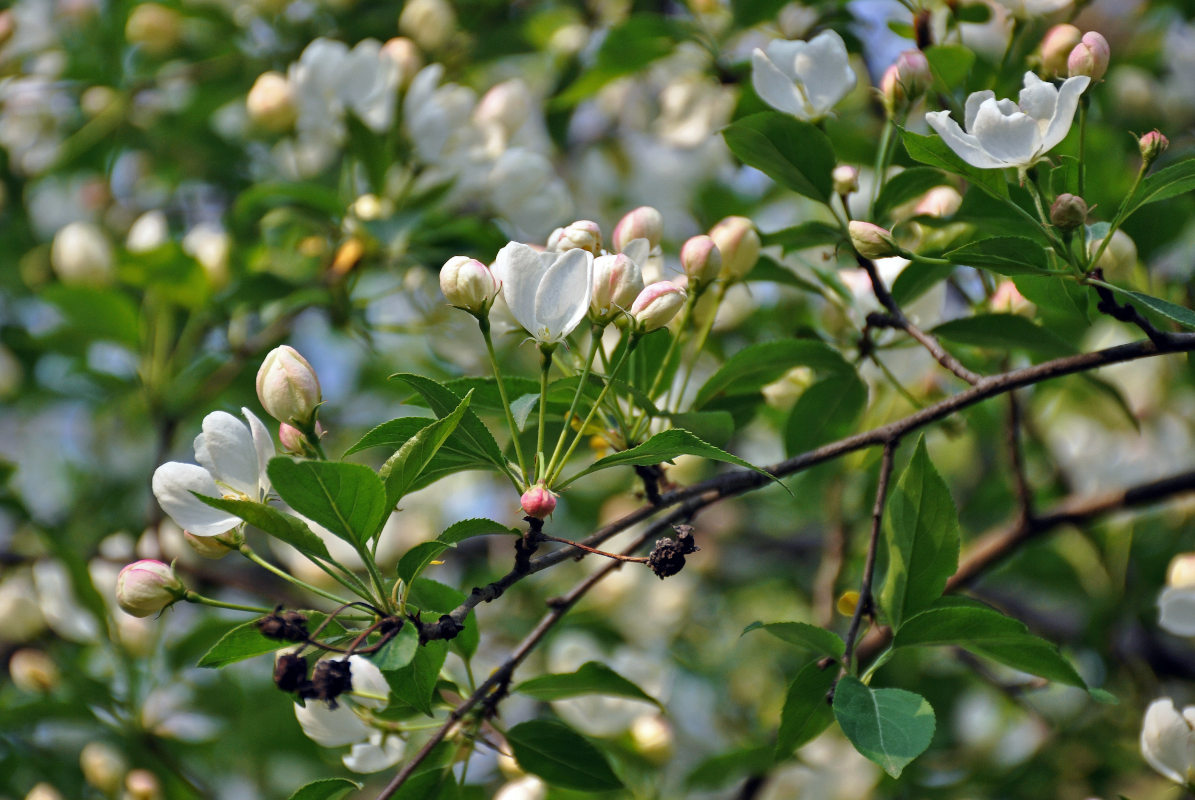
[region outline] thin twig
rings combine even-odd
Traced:
[[[590,547],[584,544],[563,538],[546,535],[542,535],[542,539],[567,545],[584,551],[593,554],[613,559],[618,561],[640,563],[648,563],[648,557],[636,557],[613,553]]]
[[[884,507],[895,453],[899,440],[893,439],[885,444],[883,452],[872,514],[872,523],[859,598],[845,640],[843,668],[849,672],[863,616],[872,608],[872,588]]]
[[[1008,392],[1007,441],[1010,465],[1013,476],[1014,487],[1021,521],[1032,519],[1034,513],[1033,492],[1026,475],[1023,449],[1021,440],[1022,412],[1020,401],[1015,392]]]

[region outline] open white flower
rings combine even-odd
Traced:
[[[926,113],[926,121],[942,138],[951,149],[970,165],[983,169],[1012,167],[1026,168],[1040,160],[1064,139],[1069,131],[1081,95],[1091,81],[1086,75],[1068,78],[1059,89],[1028,71],[1024,77],[1024,87],[1016,103],[1009,99],[996,100],[991,89],[974,93],[968,97],[965,107],[966,132],[951,118],[948,110]]]
[[[351,751],[342,758],[347,768],[360,773],[370,773],[391,767],[404,755],[405,743],[399,738],[375,729],[365,722],[357,712],[357,708],[376,710],[384,708],[389,702],[389,687],[383,674],[370,660],[359,655],[348,656],[352,689],[339,697],[335,709],[317,700],[310,700],[304,705],[295,704],[295,715],[305,735],[326,748],[352,745]]]
[[[544,253],[522,243],[511,242],[499,251],[493,270],[502,282],[502,293],[515,319],[539,344],[554,344],[563,341],[584,319],[589,307],[592,289],[594,256],[586,250],[572,249],[562,253]]]
[[[752,84],[760,98],[772,107],[806,121],[816,121],[829,115],[832,109],[856,85],[857,77],[849,64],[849,56],[844,42],[836,32],[827,30],[808,41],[792,41],[776,40],[769,43],[765,51],[757,48],[753,54]]]
[[[273,442],[266,428],[252,412],[242,408],[247,425],[227,412],[217,411],[204,417],[202,432],[193,442],[198,465],[170,462],[157,467],[152,480],[153,492],[163,510],[182,528],[197,536],[216,536],[241,524],[240,518],[205,504],[191,493],[214,497],[229,497],[262,501],[270,489],[266,468],[275,453]]]
[[[1140,745],[1143,757],[1158,772],[1179,785],[1188,786],[1195,776],[1195,706],[1187,706],[1179,713],[1170,698],[1161,698],[1151,703],[1144,716]]]
[[[346,767],[355,772],[365,774],[378,772],[396,764],[405,755],[405,742],[397,736],[377,731],[372,734],[367,742],[363,742],[352,745],[350,752],[343,756],[342,760]]]
[[[996,0],[996,2],[1008,9],[1014,16],[1024,19],[1050,14],[1068,7],[1072,5],[1073,0]]]

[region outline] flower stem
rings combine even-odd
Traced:
[[[306,590],[341,605],[345,604],[345,600],[329,592],[302,580],[290,574],[267,561],[259,555],[246,544],[242,544],[238,549],[240,553],[254,563],[281,578]]]
[[[723,282],[718,287],[712,310],[708,318],[702,325],[699,331],[690,361],[685,370],[685,376],[682,382],[681,387],[676,399],[678,412],[692,376],[694,366],[704,348],[716,318],[718,309],[724,300],[730,286],[730,282]]]
[[[539,345],[542,357],[540,380],[540,397],[538,407],[537,441],[536,452],[536,473],[539,480],[547,479],[546,466],[544,455],[545,414],[547,398],[548,377],[552,362],[552,355],[556,345],[543,343]]]
[[[1085,187],[1085,176],[1086,130],[1087,114],[1090,101],[1089,96],[1085,93],[1079,96],[1079,119],[1078,164],[1077,187],[1079,196],[1083,198]]]
[[[488,318],[484,317],[478,317],[478,322],[487,350],[509,428],[523,484],[519,489],[525,489],[531,478],[519,438],[519,432],[515,422],[510,404],[502,378],[492,341],[491,328]]]
[[[205,605],[217,608],[222,608],[264,614],[270,613],[270,609],[252,606],[243,605],[225,602],[206,597],[188,589],[182,596],[181,599],[188,602]]]
[[[884,177],[891,154],[892,133],[896,123],[890,119],[886,119],[883,126],[880,143],[878,147],[874,164],[874,183],[868,209],[868,219],[874,219],[876,202],[884,184]],[[848,218],[850,217],[849,209],[845,196],[842,202]]]
[[[601,348],[602,328],[597,325],[593,325],[591,331],[591,346],[581,373],[578,385],[568,411],[564,418],[564,424],[553,452],[545,470],[546,475],[551,476],[563,449],[568,430],[589,377],[597,352]],[[579,434],[585,433],[583,427]]]

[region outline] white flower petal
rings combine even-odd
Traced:
[[[979,146],[993,158],[1011,166],[1029,165],[1035,161],[1040,151],[1041,133],[1035,120],[1019,111],[1010,115],[1002,114],[995,101],[988,101],[981,105],[970,133],[974,135]]]
[[[354,744],[349,754],[345,755],[342,760],[345,766],[352,771],[363,774],[373,773],[389,768],[401,760],[405,752],[405,743],[397,736],[383,736],[379,733],[371,737],[368,743]]]
[[[767,58],[790,83],[797,81],[800,77],[795,65],[799,57],[804,54],[809,46],[809,42],[801,40],[787,40],[777,39],[768,42],[764,51]]]
[[[513,316],[525,330],[534,335],[537,322],[535,313],[536,293],[551,261],[545,262],[543,255],[526,244],[511,242],[498,252],[493,271],[502,282],[503,296]]]
[[[841,36],[834,31],[827,30],[810,40],[805,51],[795,59],[794,66],[798,79],[803,86],[808,103],[813,110],[815,119],[825,116],[856,85],[857,77],[849,65],[849,55]]]
[[[1191,766],[1190,755],[1192,729],[1187,720],[1177,712],[1171,699],[1163,698],[1152,702],[1144,716],[1140,744],[1143,757],[1156,771],[1178,784],[1185,785],[1187,770]]]
[[[1159,612],[1158,624],[1165,630],[1175,635],[1182,636],[1195,636],[1195,587],[1166,587],[1161,593],[1158,600]]]
[[[1057,104],[1052,118],[1048,127],[1043,136],[1041,153],[1047,152],[1062,142],[1068,133],[1078,106],[1080,96],[1090,83],[1090,78],[1086,76],[1075,76],[1067,79],[1059,90]]]
[[[365,707],[377,710],[387,706],[389,698],[389,686],[382,672],[368,659],[359,655],[353,655],[349,657],[352,687],[352,701]]]
[[[950,116],[949,111],[939,111],[925,113],[926,121],[941,137],[948,147],[969,164],[981,169],[998,168],[1006,166],[1003,162],[995,159],[984,150],[973,135],[964,132]]]
[[[210,472],[217,482],[225,484],[235,491],[255,499],[257,495],[259,470],[257,453],[252,434],[248,426],[227,412],[218,411],[207,415],[203,421],[203,459],[199,461]],[[196,445],[197,459],[201,456],[198,440]]]
[[[994,91],[988,90],[971,93],[965,103],[965,110],[964,117],[966,130],[971,131],[974,125],[975,118],[982,103],[988,99],[995,99]],[[932,112],[939,114],[948,114],[948,112]]]
[[[235,527],[242,521],[237,517],[209,506],[194,496],[192,492],[208,496],[221,497],[222,493],[209,472],[200,466],[175,462],[169,462],[158,467],[153,475],[152,486],[153,493],[162,508],[180,527],[196,536],[216,536]]]
[[[295,715],[306,736],[324,747],[336,747],[365,741],[370,737],[371,729],[355,713],[347,704],[341,703],[334,709],[330,709],[325,703],[315,700],[309,700],[304,707],[295,703]]]
[[[573,331],[586,315],[590,301],[592,289],[593,255],[585,250],[573,249],[559,255],[543,277],[535,296],[535,317],[538,328],[530,332],[541,341],[560,341]]]
[[[248,422],[257,459],[258,477],[258,491],[257,498],[262,499],[269,490],[270,486],[267,471],[269,460],[275,456],[276,452],[273,440],[268,430],[257,416],[248,409],[243,407],[242,412]]]
[[[786,76],[758,47],[752,54],[752,85],[757,95],[766,103],[777,110],[791,114],[801,120],[808,120],[809,116],[804,98],[795,85],[793,79]]]
[[[1039,122],[1047,124],[1054,116],[1058,98],[1058,91],[1052,83],[1043,81],[1031,72],[1027,72],[1023,79],[1024,87],[1018,97],[1018,108]]]
[[[621,252],[629,258],[641,269],[646,263],[651,254],[651,246],[649,240],[645,238],[636,238],[627,243]]]

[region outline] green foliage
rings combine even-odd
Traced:
[[[591,661],[584,664],[573,673],[547,674],[522,682],[511,690],[545,702],[585,695],[595,694],[624,697],[648,702],[660,707],[660,703],[636,685],[610,668],[600,663]]]
[[[832,632],[807,623],[797,622],[780,622],[770,623],[754,622],[743,630],[742,636],[754,630],[763,630],[781,640],[840,661],[844,654],[845,645],[841,638]]]
[[[297,790],[290,796],[290,800],[340,800],[352,791],[361,789],[362,785],[357,782],[342,778],[328,778],[310,782]]]
[[[741,161],[762,171],[779,184],[797,193],[824,203],[829,203],[833,187],[831,173],[836,162],[833,147],[826,135],[814,125],[774,111],[769,111],[739,119],[724,130],[723,135],[728,146]]]
[[[377,533],[389,512],[385,487],[373,470],[361,465],[340,462],[296,461],[283,456],[270,460],[268,472],[273,488],[288,505],[354,546],[361,547]]]
[[[935,718],[933,710],[924,698],[912,692],[894,688],[873,689],[852,676],[844,676],[836,686],[833,704],[834,716],[845,734],[860,753],[881,766],[891,777],[898,778],[909,763],[926,750],[932,740],[935,728]]]
[[[603,791],[622,788],[623,783],[614,773],[603,753],[586,739],[561,722],[550,720],[533,720],[513,726],[507,733],[507,739],[521,768],[542,778],[550,784],[588,792]]]
[[[819,736],[834,720],[834,711],[828,699],[837,682],[839,666],[835,661],[823,666],[820,662],[811,662],[800,670],[789,685],[782,710],[775,752],[777,760],[788,759],[797,748]]]

